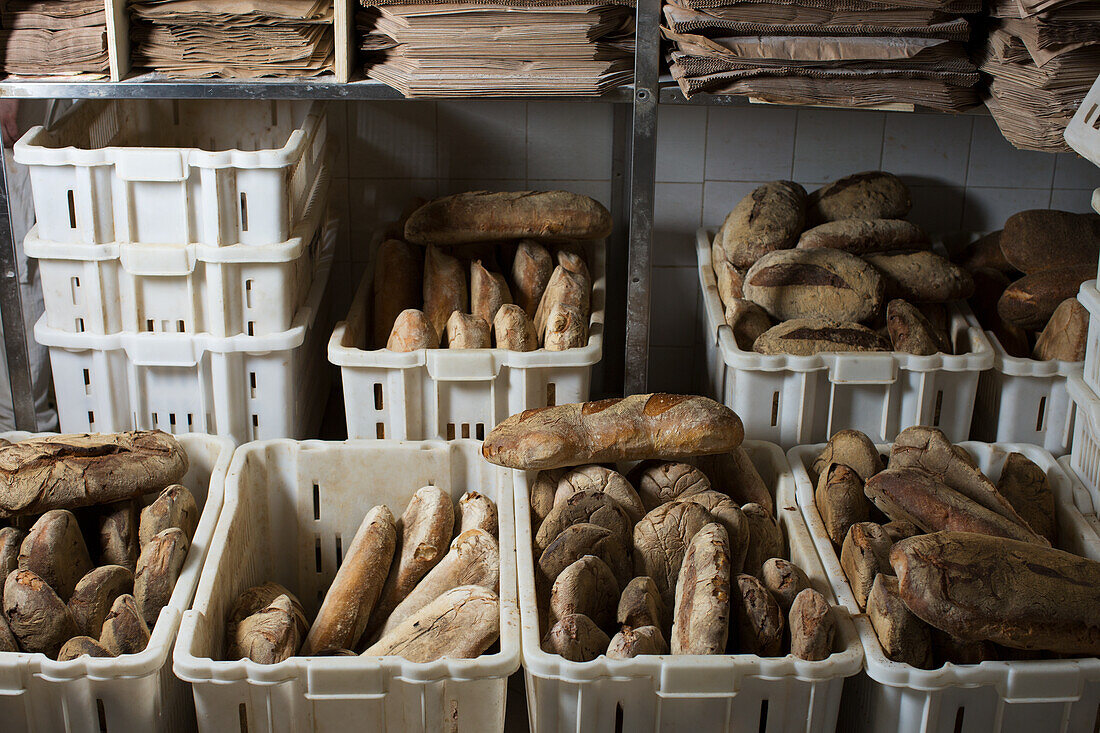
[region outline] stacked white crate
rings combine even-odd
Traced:
[[[316,102],[143,100],[139,101],[87,101],[76,106],[50,128],[34,127],[15,144],[15,161],[29,165],[37,223],[24,244],[28,255],[39,259],[46,313],[35,328],[35,338],[50,349],[61,426],[66,431],[111,431],[143,427],[228,434],[239,440],[304,436],[318,419],[329,381],[322,351],[328,328],[325,294],[336,228],[325,220],[328,185],[324,105]]]

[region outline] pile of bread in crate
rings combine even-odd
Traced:
[[[85,655],[104,658],[144,651],[160,613],[169,602],[194,537],[200,512],[193,494],[178,482],[188,470],[188,456],[174,437],[156,430],[114,434],[37,437],[0,446],[0,514],[8,524],[0,528],[0,580],[3,586],[3,612],[0,616],[0,652],[40,653],[64,662]]]
[[[1003,228],[976,240],[960,253],[959,263],[971,273],[976,289],[969,303],[983,328],[992,332],[1008,355],[1043,360],[1084,361],[1090,313],[1076,296],[1082,283],[1096,278],[1100,247],[1100,216],[1053,210],[1026,210],[1009,217]]]
[[[896,176],[882,170],[849,175],[808,194],[802,186],[789,180],[761,184],[732,209],[711,244],[711,260],[728,324],[740,349],[766,354],[806,355],[839,351],[895,351],[921,355],[952,352],[947,303],[968,298],[973,293],[974,281],[966,270],[935,251],[927,232],[905,218],[912,206],[909,188]]]
[[[947,663],[967,665],[989,660],[1051,659],[1100,654],[1100,563],[1061,549],[1060,534],[1070,535],[1070,527],[1059,528],[1057,502],[1045,470],[1020,452],[1008,453],[996,484],[985,475],[965,446],[953,445],[940,430],[917,426],[901,432],[885,457],[864,434],[849,429],[836,433],[808,469],[815,486],[812,502],[832,546],[819,552],[839,550],[840,566],[860,611],[865,612],[888,659],[931,670]]]
[[[811,587],[805,573],[787,558],[783,533],[777,522],[775,499],[741,446],[743,430],[738,416],[728,408],[704,397],[647,393],[615,399],[528,410],[499,423],[484,441],[483,454],[491,463],[538,473],[529,488],[535,576],[519,579],[536,597],[544,651],[575,662],[589,662],[602,655],[621,660],[642,655],[743,653],[822,660],[834,652],[835,620],[827,597]],[[607,467],[614,462],[636,462],[626,473]]]
[[[588,339],[592,279],[582,244],[609,236],[613,224],[608,210],[590,197],[564,191],[520,192],[477,191],[443,197],[423,204],[411,213],[400,232],[404,239],[390,238],[381,243],[374,261],[373,347],[402,352],[445,346],[451,349],[499,348],[515,351],[559,351],[586,346]]]

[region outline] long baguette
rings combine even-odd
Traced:
[[[1059,550],[1013,540],[960,532],[941,532],[909,538],[893,546],[890,561],[898,577],[901,598],[912,612],[935,627],[963,640],[987,640],[1016,649],[1038,649],[1083,656],[1100,655],[1100,563]]]
[[[496,426],[487,436],[482,449],[484,457],[492,463],[510,468],[532,470],[596,463],[637,460],[658,456],[671,460],[700,455],[728,452],[739,446],[745,436],[741,420],[727,407],[705,397],[656,393],[584,403],[576,403],[529,410],[511,416]]]
[[[180,480],[189,468],[187,455],[174,436],[155,430],[104,434],[83,434],[50,436],[30,439],[0,448],[0,517],[39,513],[53,509],[78,507],[120,501],[161,489]]]
[[[384,348],[398,314],[407,309],[418,309],[422,302],[422,283],[423,251],[396,239],[388,239],[379,246],[376,256],[373,284],[373,347]]]

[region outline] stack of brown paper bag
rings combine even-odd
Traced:
[[[25,76],[70,76],[76,74],[90,74],[98,77],[106,75],[109,67],[104,0],[7,0],[0,12],[0,45],[3,51],[3,69],[6,74]]]
[[[1063,138],[1064,130],[1092,84],[1100,74],[1100,3],[1093,0],[992,0],[988,19],[989,33],[980,68],[989,77],[986,104],[1005,137],[1018,148],[1053,151],[1069,149]]]
[[[357,16],[366,74],[412,96],[598,95],[633,79],[633,9],[620,4],[551,4],[544,2],[517,4],[505,2],[403,4],[362,0],[364,8]]]
[[[663,8],[664,36],[672,42],[669,62],[672,74],[687,97],[702,92],[743,95],[781,103],[837,105],[858,107],[903,104],[955,111],[976,105],[978,74],[965,49],[972,29],[964,15],[980,11],[980,0],[702,0],[667,0]]]
[[[311,77],[333,71],[334,59],[333,0],[132,0],[129,6],[132,20],[131,46],[133,66],[150,68],[174,77],[206,78]]]

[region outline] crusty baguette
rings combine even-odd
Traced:
[[[908,538],[894,546],[890,560],[898,577],[901,597],[907,607],[924,621],[963,640],[986,640],[1017,649],[1039,649],[1080,656],[1100,655],[1100,563],[1055,549],[1007,539],[957,532],[942,532]]]
[[[138,560],[134,577],[134,597],[149,628],[154,628],[161,611],[169,602],[187,556],[190,544],[187,537],[180,528],[171,527],[155,535],[143,548]]]
[[[441,342],[441,333],[437,331],[428,317],[424,312],[414,309],[408,309],[403,311],[397,316],[385,348],[395,352],[411,352],[419,349],[438,348]]]
[[[490,328],[488,323],[475,315],[455,311],[450,314],[446,327],[448,349],[474,349],[489,348],[491,344],[490,337]]]
[[[558,306],[568,306],[576,309],[580,315],[580,322],[587,324],[590,307],[590,294],[591,284],[587,277],[558,266],[553,272],[533,319],[537,335],[541,339],[545,339],[551,312]]]
[[[496,314],[502,305],[512,304],[512,298],[507,284],[503,275],[498,272],[492,272],[485,268],[480,260],[474,260],[470,266],[470,290],[471,310],[472,314],[484,320],[487,325],[492,326]]]
[[[363,652],[362,656],[400,656],[412,662],[429,662],[441,658],[467,659],[481,656],[500,636],[500,618],[499,598],[493,590],[478,585],[464,585],[446,591],[384,634],[378,641]]]
[[[637,576],[649,576],[654,580],[665,608],[674,609],[676,588],[683,560],[694,535],[704,527],[714,521],[710,514],[700,505],[685,501],[674,501],[659,506],[644,517],[634,528],[633,537],[634,559],[634,571]],[[726,545],[728,557],[728,539]]]
[[[193,539],[199,517],[199,511],[193,495],[186,487],[176,484],[164,489],[153,503],[141,510],[138,531],[138,537],[142,547],[160,532],[171,527],[179,527],[189,540]]]
[[[372,345],[376,348],[383,348],[399,313],[407,309],[418,309],[422,302],[422,283],[423,251],[397,239],[386,239],[379,247],[376,254],[373,280]]]
[[[791,641],[791,654],[797,658],[813,661],[819,661],[828,657],[833,651],[836,627],[835,617],[827,600],[821,593],[807,586],[795,596],[787,611]]]
[[[584,347],[588,342],[588,331],[587,316],[577,308],[559,303],[551,308],[548,314],[544,336],[544,348],[548,351],[562,351],[570,349]]]
[[[699,530],[691,539],[679,572],[674,595],[674,617],[671,638],[671,653],[676,654],[720,654],[725,651],[730,625],[730,570],[729,547],[725,529],[719,524],[711,523]]]
[[[522,352],[533,351],[538,348],[538,337],[532,320],[519,305],[507,304],[499,308],[493,320],[493,335],[496,348]]]
[[[434,246],[429,246],[426,251],[423,285],[424,312],[430,322],[435,333],[441,336],[445,333],[448,320],[453,312],[458,311],[464,313],[468,311],[468,292],[466,278],[462,263],[456,258],[443,253]]]
[[[519,242],[512,266],[512,284],[516,301],[530,319],[534,318],[539,303],[552,275],[555,265],[548,250],[535,240],[525,239]]]
[[[481,529],[493,536],[498,537],[498,512],[495,503],[485,495],[472,490],[465,492],[460,498],[454,511],[454,537],[472,529]]]
[[[161,489],[180,480],[188,468],[188,456],[174,437],[160,430],[103,434],[60,435],[33,438],[0,448],[0,517],[39,513],[58,508],[72,508],[119,501]]]
[[[1008,500],[1034,531],[1048,539],[1053,545],[1056,540],[1057,531],[1056,516],[1056,502],[1045,471],[1021,453],[1014,452],[1009,455],[1002,469],[997,486],[998,491]]]
[[[625,626],[611,639],[606,652],[607,657],[613,659],[625,659],[632,658],[642,655],[652,655],[667,654],[670,650],[659,628],[650,625],[638,627]]]
[[[58,509],[45,512],[34,524],[21,545],[18,561],[19,569],[32,571],[45,581],[63,601],[68,601],[79,581],[91,570],[93,566],[76,518],[70,511]]]
[[[302,654],[306,656],[328,648],[349,648],[355,645],[364,631],[379,597],[395,551],[396,533],[394,516],[386,506],[380,505],[367,512],[349,547],[302,647]]]
[[[512,468],[530,470],[596,463],[634,460],[657,456],[672,459],[730,451],[739,446],[744,436],[741,421],[731,409],[704,397],[658,393],[528,410],[509,417],[495,427],[486,438],[482,450],[484,457],[492,463]]]
[[[466,243],[511,240],[529,237],[543,239],[600,239],[608,236],[612,229],[612,218],[606,208],[589,197],[565,191],[539,191],[505,192],[474,191],[447,196],[430,201],[411,214],[405,225],[405,236],[408,241],[419,244],[449,245]]]
[[[857,473],[863,482],[884,468],[882,458],[872,441],[863,433],[857,430],[847,429],[834,433],[819,456],[813,461],[811,477],[816,481],[819,475],[831,464],[843,464]]]

